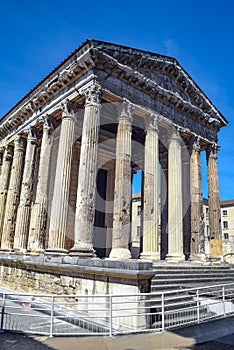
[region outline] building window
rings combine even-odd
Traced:
[[[227,240],[229,239],[229,234],[228,233],[224,233],[224,239]]]
[[[209,212],[209,208],[206,207],[206,214],[207,216]]]
[[[223,228],[227,229],[228,227],[228,221],[223,221]]]
[[[137,207],[137,215],[138,217],[141,213],[141,206],[139,204]]]
[[[137,226],[137,237],[140,237],[141,230],[141,226]]]
[[[227,210],[223,210],[222,213],[223,216],[227,216]]]

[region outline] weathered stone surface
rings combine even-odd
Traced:
[[[204,259],[205,257],[204,229],[202,219],[202,210],[203,212],[202,203],[202,190],[201,167],[200,151],[201,149],[199,139],[194,140],[192,147],[191,160],[191,256],[190,260],[195,260]]]
[[[48,189],[50,164],[51,150],[52,145],[53,141],[53,136],[51,135],[52,127],[49,123],[48,118],[44,116],[43,125],[43,132],[41,146],[40,157],[37,186],[35,202],[33,203],[32,210],[29,232],[28,244],[27,247],[29,251],[36,253],[43,252],[44,250],[45,239],[47,218],[48,202]]]
[[[66,253],[65,243],[67,220],[69,196],[71,165],[73,150],[75,127],[75,115],[70,102],[66,101],[62,106],[63,111],[62,116],[62,121],[60,134],[59,145],[56,169],[54,191],[53,195],[51,212],[49,234],[49,239],[47,251],[48,252],[56,254],[62,253]]]
[[[208,186],[208,193],[209,211],[210,233],[210,258],[220,258],[222,255],[222,233],[220,224],[221,220],[220,215],[220,198],[218,177],[217,158],[217,147],[215,145],[208,147],[207,154],[207,164]]]
[[[34,172],[36,151],[37,143],[37,139],[35,135],[35,131],[30,129],[27,141],[27,145],[24,163],[24,169],[22,182],[21,189],[20,200],[17,212],[17,216],[15,230],[14,242],[13,249],[21,252],[26,250],[27,247],[28,233],[30,221],[31,208],[32,196],[32,192],[33,176]]]
[[[119,115],[119,119],[116,144],[116,159],[115,178],[114,201],[113,224],[112,249],[110,253],[110,259],[130,259],[131,254],[128,248],[130,228],[130,216],[132,195],[131,184],[131,141],[132,129],[131,122],[132,124],[131,106],[125,102],[120,106]]]
[[[181,138],[179,130],[175,130],[172,134],[169,147],[168,154],[168,249],[167,260],[173,260],[177,261],[184,260],[183,247],[183,223],[182,202],[183,204],[182,195],[182,170],[181,147]]]
[[[99,84],[93,83],[85,92],[86,97],[81,146],[79,174],[79,181],[77,193],[75,228],[75,244],[71,251],[71,255],[84,256],[94,256],[93,241],[93,229],[95,206],[96,179],[97,171],[98,149],[98,134],[100,122],[100,110],[101,106],[100,102],[101,88]]]
[[[159,156],[158,125],[158,115],[151,115],[146,123],[148,124],[147,127],[145,145],[144,179],[144,190],[143,225],[143,251],[141,254],[141,259],[160,260],[159,241],[159,198],[158,175]]]
[[[146,292],[150,292],[150,281],[153,275],[151,263],[136,261],[106,261],[98,259],[78,259],[76,265],[62,263],[63,257],[51,257],[52,261],[48,262],[45,261],[46,257],[16,256],[2,255],[0,267],[0,284],[7,286],[17,291],[60,294],[85,294],[89,295],[111,293],[125,294],[127,289],[131,293]],[[58,263],[57,259],[62,261]]]
[[[131,208],[132,174],[143,168],[142,192],[144,204],[141,219],[143,225],[136,233],[139,252],[144,259],[157,260],[161,257],[177,261],[189,257],[191,247],[193,259],[198,259],[203,251],[203,237],[201,217],[201,203],[200,152],[207,151],[211,232],[211,258],[221,257],[221,232],[219,226],[219,196],[217,164],[214,151],[217,147],[218,131],[227,124],[226,120],[175,59],[152,53],[93,40],[89,40],[67,58],[0,120],[0,232],[2,251],[11,252],[14,243],[15,252],[24,253],[25,261],[43,266],[42,274],[51,282],[49,275],[56,264],[62,272],[65,265],[81,266],[92,275],[97,267],[108,268],[101,261],[95,259],[95,248],[98,256],[127,260],[131,258]],[[35,129],[38,137],[38,151],[35,158],[36,146],[28,141],[25,163],[24,161],[26,132],[31,128]],[[194,148],[191,155],[181,156],[181,143],[184,141],[183,154],[190,140],[195,138],[200,140],[200,151]],[[66,293],[73,288],[74,282],[66,278],[62,282]],[[2,150],[15,148],[12,163]],[[57,275],[53,280],[54,288],[58,293],[63,292],[59,286],[60,279]],[[158,168],[159,158],[161,165],[162,185],[158,185]],[[114,270],[122,270],[121,265],[117,261]],[[83,257],[93,257],[92,262],[83,261]],[[168,130],[177,129],[169,139]],[[29,260],[26,256],[29,252],[36,255]],[[97,202],[100,196],[103,201],[100,209]],[[47,116],[55,129],[53,131],[48,124]],[[38,287],[45,282],[36,278]],[[102,286],[97,283],[95,289],[98,293]],[[160,204],[162,209],[161,222],[159,212]],[[154,116],[160,116],[157,124]],[[70,257],[59,256],[71,253]],[[190,195],[191,199],[191,221],[190,216]]]
[[[7,196],[3,229],[1,245],[1,250],[9,250],[13,249],[13,246],[15,230],[16,216],[19,202],[20,194],[21,183],[23,174],[23,166],[25,147],[25,141],[20,134],[15,138],[14,147],[14,153],[11,173],[9,186]]]
[[[7,192],[9,183],[11,167],[13,154],[13,150],[11,146],[7,146],[4,151],[2,161],[1,173],[0,178],[0,239],[1,241],[2,231],[3,225],[5,212],[5,208],[7,196]]]

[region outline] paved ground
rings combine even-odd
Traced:
[[[230,317],[225,319],[202,324],[195,326],[177,330],[172,332],[143,334],[112,337],[76,337],[58,338],[34,337],[18,334],[4,333],[0,334],[0,349],[3,350],[176,350],[234,350],[234,317]]]

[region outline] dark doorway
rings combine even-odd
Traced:
[[[95,208],[94,231],[94,238],[93,236],[94,247],[96,254],[99,258],[103,258],[106,257],[106,236],[105,217],[106,195],[107,173],[107,171],[102,169],[98,169],[97,180],[96,199]]]

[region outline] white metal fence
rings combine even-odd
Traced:
[[[1,330],[54,336],[65,335],[111,335],[129,333],[153,331],[163,331],[172,328],[203,322],[210,319],[223,317],[234,314],[234,283],[182,290],[175,290],[162,293],[154,293],[123,295],[47,295],[0,292]]]

